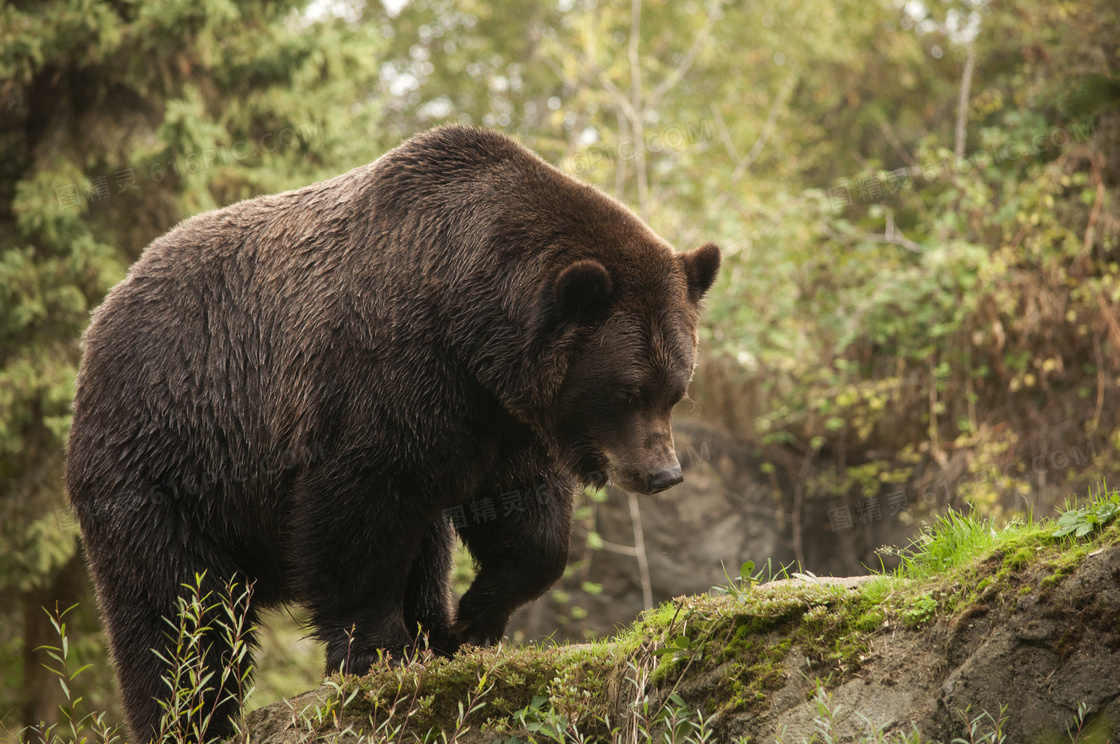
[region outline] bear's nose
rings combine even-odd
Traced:
[[[651,494],[663,491],[682,482],[683,480],[683,475],[679,465],[675,465],[648,476],[649,490]]]

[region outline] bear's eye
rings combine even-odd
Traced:
[[[683,400],[687,393],[687,389],[681,389],[675,392],[669,397],[670,402],[670,406],[674,406],[682,400]]]
[[[641,397],[641,391],[634,389],[620,389],[612,395],[612,401],[617,405],[624,406],[632,404],[638,401]]]

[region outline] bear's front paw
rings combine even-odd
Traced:
[[[460,644],[468,644],[485,648],[499,643],[504,636],[510,613],[509,608],[496,601],[492,593],[476,591],[479,584],[477,579],[475,584],[460,601],[455,622],[451,629]]]
[[[367,674],[373,666],[392,657],[391,653],[381,650],[372,650],[374,651],[362,652],[352,651],[336,659],[334,654],[328,655],[327,666],[327,673],[336,672],[361,676]]]
[[[368,650],[343,649],[339,652],[328,651],[326,670],[327,675],[336,672],[364,676],[375,666],[383,664],[398,666],[403,665],[409,661],[415,654],[412,646],[403,646],[389,650],[376,648]]]
[[[421,636],[417,640],[418,649],[427,649],[439,656],[452,657],[462,644],[459,635],[452,629],[426,629],[421,632]]]
[[[452,629],[460,645],[473,645],[478,647],[487,648],[500,642],[505,633],[506,619],[501,619],[481,617],[465,618],[457,622]]]

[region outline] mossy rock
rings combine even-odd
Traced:
[[[614,640],[576,646],[469,649],[449,660],[422,657],[404,665],[384,664],[365,677],[335,678],[317,692],[268,706],[251,714],[246,725],[254,744],[324,741],[439,741],[484,742],[573,740],[575,730],[587,741],[614,741],[630,735],[658,736],[669,727],[706,727],[718,741],[772,741],[780,730],[783,742],[808,741],[820,724],[821,704],[836,714],[830,724],[841,739],[855,740],[871,731],[906,733],[918,729],[922,741],[947,741],[967,734],[966,726],[985,712],[998,721],[1008,741],[1041,741],[1063,733],[1082,707],[1082,727],[1109,733],[1120,716],[1120,531],[1114,526],[1087,542],[1030,542],[1002,549],[924,581],[871,576],[844,580],[806,578],[736,589],[733,593],[682,597],[649,612]]]

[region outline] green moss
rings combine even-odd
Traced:
[[[1006,557],[1004,561],[1004,567],[1012,571],[1017,571],[1031,563],[1035,557],[1035,551],[1032,547],[1022,546],[1012,554]]]
[[[687,663],[687,659],[669,654],[661,655],[661,657],[650,678],[651,684],[656,687],[664,686],[671,679],[675,679],[682,671]]]
[[[452,659],[430,658],[403,666],[380,665],[364,678],[336,678],[337,690],[325,707],[332,722],[336,715],[353,730],[371,732],[382,726],[404,725],[421,734],[430,730],[454,730],[460,719],[460,703],[469,709],[480,703],[475,714],[476,724],[507,723],[519,711],[530,707],[536,697],[560,697],[565,690],[576,691],[582,705],[592,709],[605,702],[604,680],[608,679],[613,668],[613,650],[601,644],[582,649],[555,649],[527,648],[493,650],[469,649]]]
[[[858,631],[864,633],[871,633],[880,628],[886,620],[886,613],[880,609],[876,608],[862,614],[853,624],[853,628]]]

